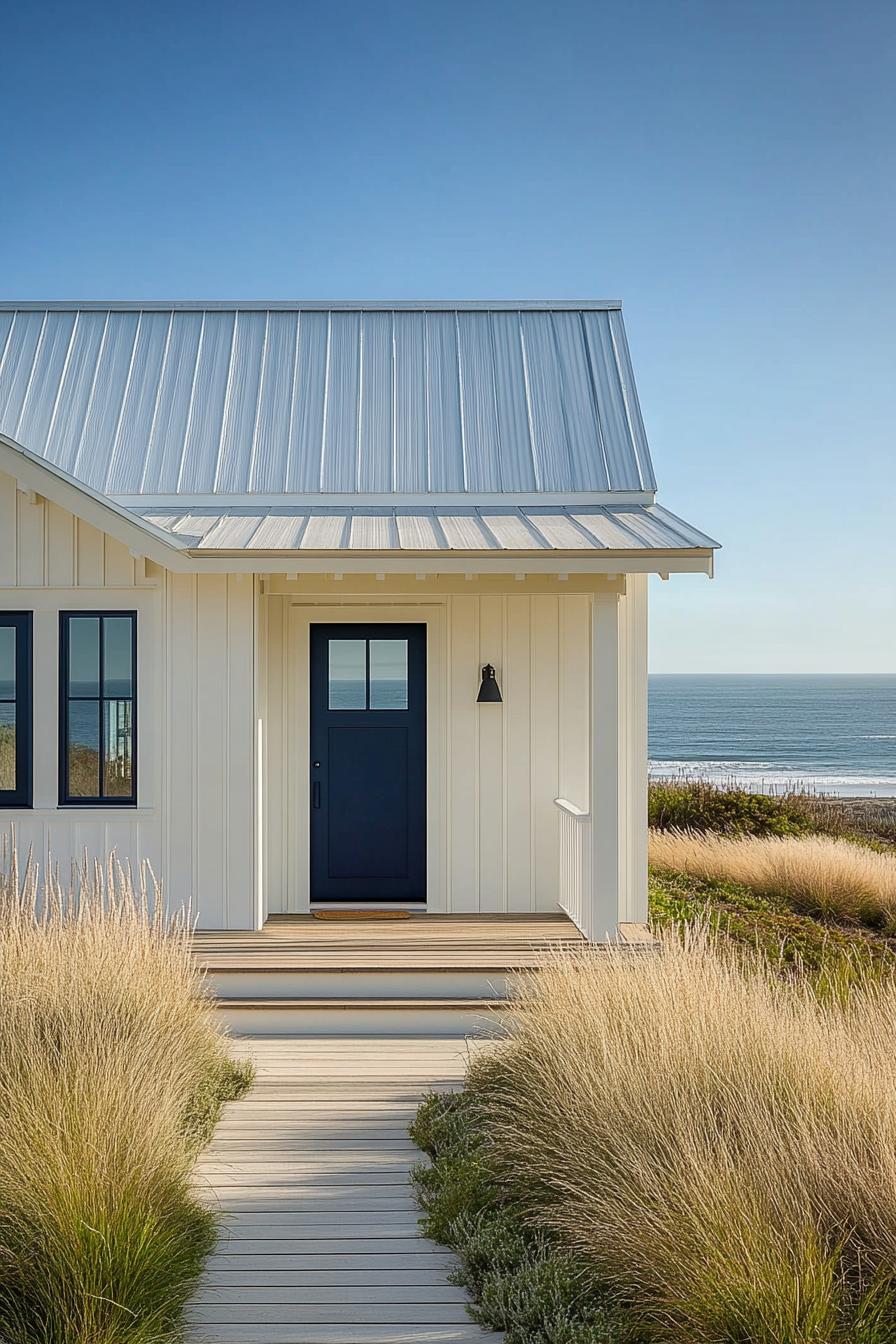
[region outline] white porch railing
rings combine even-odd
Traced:
[[[559,888],[558,899],[561,907],[587,939],[594,938],[593,921],[591,842],[591,814],[581,809],[567,799],[558,798],[554,800],[560,814],[559,841]]]

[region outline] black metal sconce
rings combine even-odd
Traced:
[[[480,689],[477,698],[477,703],[502,703],[502,697],[496,678],[495,668],[490,664],[486,664],[482,668]]]

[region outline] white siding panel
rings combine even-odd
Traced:
[[[77,581],[80,586],[102,587],[105,579],[104,544],[104,534],[78,518],[75,522]]]
[[[25,587],[41,587],[45,581],[44,523],[45,519],[45,505],[43,500],[17,491],[18,506],[17,515],[18,537],[18,584]]]
[[[17,583],[17,489],[15,480],[7,475],[0,473],[0,585],[11,587]]]
[[[479,711],[475,702],[478,686],[480,640],[478,597],[451,600],[449,614],[449,743],[450,760],[448,833],[449,855],[449,911],[456,913],[474,912],[480,908],[478,862],[479,812],[479,770],[470,765],[479,761],[478,745]]]
[[[589,743],[590,645],[590,621],[591,599],[587,594],[567,596],[559,602],[559,795],[570,800],[584,811],[590,808]]]
[[[505,717],[503,705],[485,704],[476,707],[479,723],[478,741],[479,849],[479,909],[502,911],[506,910],[505,825],[506,808],[504,763]],[[504,674],[504,621],[507,599],[501,596],[482,596],[479,600],[479,666],[492,662],[500,687]]]
[[[500,684],[504,697],[504,860],[506,867],[506,908],[512,912],[524,912],[533,909],[532,865],[532,726],[533,712],[530,658],[531,640],[531,600],[529,596],[507,598],[505,606],[505,640]]]
[[[226,755],[224,833],[220,841],[220,849],[225,855],[224,889],[225,893],[224,927],[246,927],[252,924],[254,909],[254,800],[255,660],[254,656],[255,586],[252,576],[237,575],[227,577],[227,627],[223,662],[226,670],[226,702],[225,721]],[[203,890],[208,879],[202,871]]]
[[[227,866],[225,828],[228,811],[227,805],[228,685],[227,677],[228,579],[226,575],[203,575],[198,583],[196,664],[194,673],[197,752],[196,769],[196,831],[197,903],[201,926],[209,928],[226,928]]]
[[[554,910],[557,901],[558,845],[558,823],[554,799],[559,795],[559,730],[557,710],[559,699],[558,632],[560,599],[538,595],[531,599],[531,644],[530,648],[531,692],[532,775],[531,814],[535,907],[540,910]]]
[[[46,519],[47,541],[47,583],[54,587],[72,587],[75,581],[74,537],[75,520],[69,512],[48,501]]]

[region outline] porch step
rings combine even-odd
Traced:
[[[501,1010],[509,1006],[507,1000],[476,997],[433,998],[297,997],[219,997],[216,1005],[228,1028],[238,1035],[345,1036],[455,1036],[469,1032],[487,1033],[499,1027]]]
[[[505,997],[508,964],[458,968],[450,964],[427,964],[425,960],[412,959],[417,963],[403,968],[372,963],[343,966],[266,966],[255,964],[219,966],[211,959],[206,966],[207,982],[219,999],[230,1001],[367,1001],[496,1000]]]

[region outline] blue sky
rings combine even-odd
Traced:
[[[724,541],[716,581],[682,577],[654,585],[651,661],[656,671],[896,671],[896,491],[894,487],[896,7],[891,4],[706,0],[614,4],[478,0],[336,3],[49,4],[5,7],[0,265],[4,298],[434,297],[622,297],[663,502]]]

